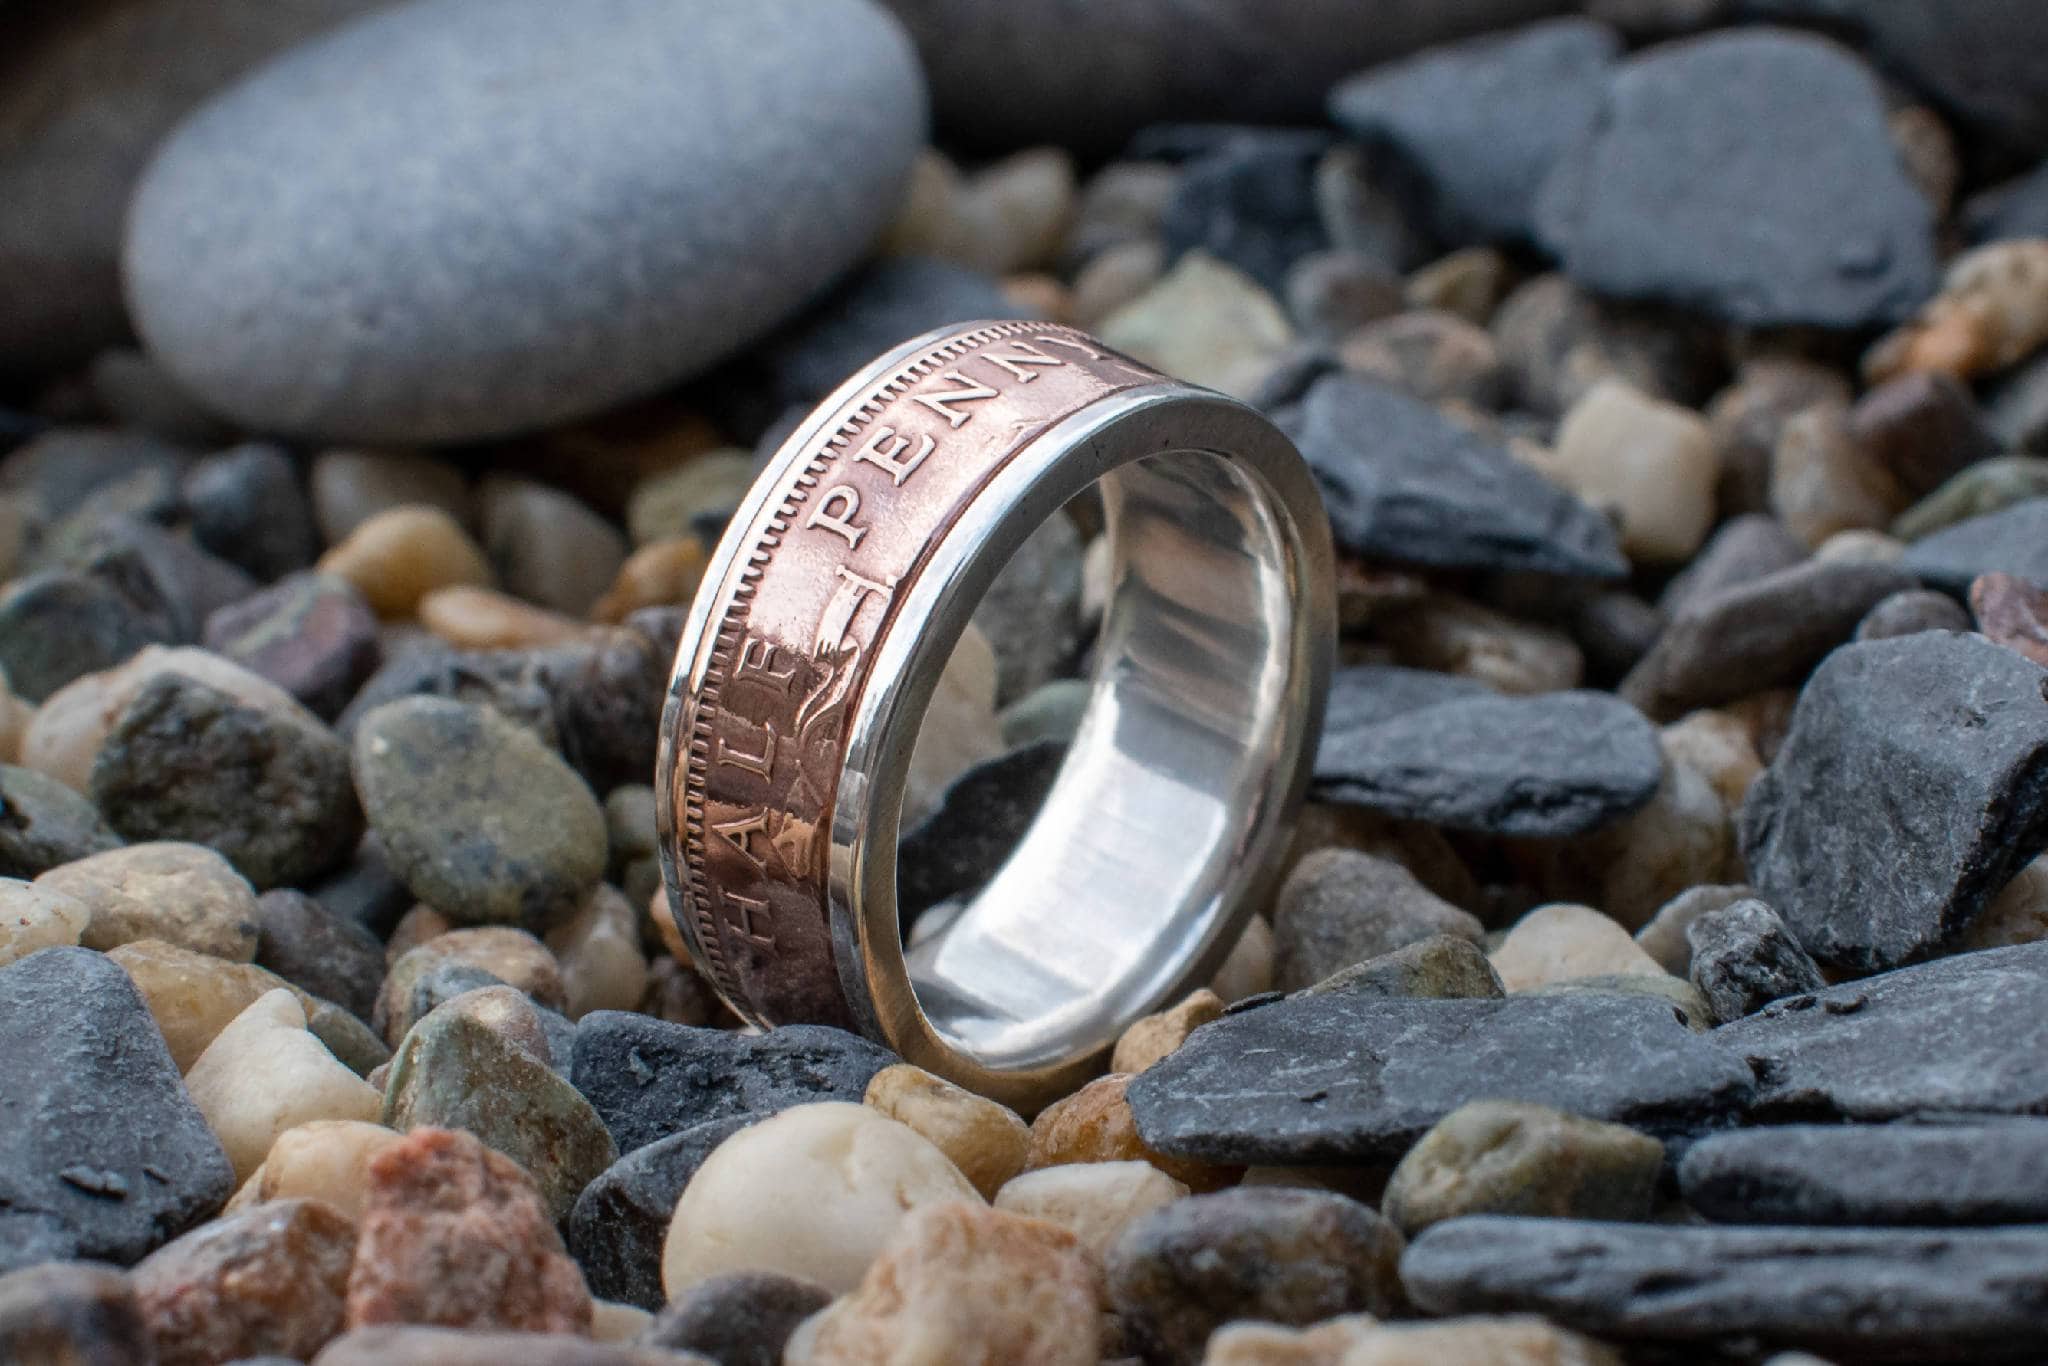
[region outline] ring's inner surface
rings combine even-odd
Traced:
[[[933,1029],[948,1044],[992,1068],[1025,1068],[1071,1056],[1079,1040],[1098,1047],[1180,987],[1189,963],[1216,947],[1231,899],[1244,893],[1245,864],[1264,801],[1280,800],[1271,772],[1286,762],[1284,724],[1294,603],[1285,541],[1270,502],[1251,475],[1211,453],[1179,450],[1124,465],[1100,480],[1112,546],[1113,576],[1087,711],[1046,802],[1002,869],[944,931],[910,945],[906,956],[915,995]]]

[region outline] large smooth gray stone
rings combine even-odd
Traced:
[[[1752,1080],[1739,1056],[1689,1028],[1668,1002],[1617,994],[1522,995],[1496,999],[1407,999],[1331,994],[1295,997],[1244,1011],[1198,1029],[1182,1047],[1132,1081],[1127,1095],[1143,1140],[1161,1152],[1219,1162],[1284,1165],[1392,1160],[1398,1157],[1437,1121],[1470,1100],[1522,1100],[1666,1135],[1713,1127],[1743,1110]]]
[[[1747,1060],[1757,1075],[1756,1117],[1789,1121],[1836,1119],[1875,1122],[1926,1114],[2048,1114],[2048,940],[2031,944],[1963,954],[1781,1000],[1715,1031],[1714,1039]]]
[[[1914,961],[1948,945],[1992,900],[2017,869],[2048,846],[2048,671],[1977,634],[1933,631],[1848,645],[1830,655],[1806,684],[1774,762],[1749,789],[1737,826],[1751,882],[1818,961],[1868,972]]]
[[[1448,0],[1363,7],[1354,0],[1040,0],[1012,5],[976,0],[885,0],[912,31],[930,75],[939,130],[947,139],[1001,149],[1050,141],[1096,154],[1112,152],[1147,124],[1178,120],[1320,123],[1325,92],[1339,79],[1368,66],[1438,43],[1555,14],[1570,7],[1557,0]]]
[[[1960,596],[1966,593],[1971,582],[1983,573],[2002,572],[2036,583],[2048,583],[2048,497],[2035,497],[2016,502],[1997,511],[1959,521],[1910,544],[1899,564],[1930,586]]]
[[[1600,294],[1690,307],[1742,326],[1810,325],[1850,329],[1899,321],[1932,293],[1937,279],[1931,207],[1907,176],[1887,132],[1882,94],[1872,74],[1849,51],[1823,39],[1780,31],[1752,30],[1707,35],[1656,47],[1619,67],[1591,134],[1560,159],[1537,199],[1538,232],[1576,282]]]
[[[0,237],[0,374],[46,375],[79,363],[127,334],[118,267],[122,222],[132,187],[159,139],[205,96],[274,53],[387,0],[143,0],[139,3],[48,4],[35,16],[7,7],[8,42],[0,50]]]
[[[1770,1346],[1804,1348],[1842,1361],[1961,1361],[2036,1357],[2048,1325],[2048,1297],[2040,1293],[2042,1267],[2048,1264],[2048,1228],[1920,1232],[1898,1230],[1699,1227],[1479,1215],[1446,1221],[1424,1231],[1408,1248],[1401,1265],[1403,1283],[1415,1304],[1434,1314],[1537,1313],[1601,1338],[1623,1341],[1722,1342],[1752,1338]]]
[[[362,442],[441,443],[507,433],[604,409],[687,377],[763,335],[850,266],[889,218],[924,132],[924,91],[914,54],[900,29],[867,0],[781,0],[771,7],[691,0],[413,0],[294,50],[207,104],[168,138],[135,192],[123,265],[138,327],[158,360],[194,395],[256,429]]]
[[[2048,1119],[2024,1118],[1985,1123],[1854,1125],[1792,1125],[1740,1130],[1709,1137],[1689,1147],[1677,1171],[1687,1203],[1711,1219],[1731,1223],[1817,1225],[1955,1225],[2048,1223]]]

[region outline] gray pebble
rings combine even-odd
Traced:
[[[123,842],[89,801],[61,783],[36,770],[0,764],[0,877],[31,879],[49,869],[117,846]]]
[[[1773,1000],[1822,989],[1826,983],[1817,965],[1793,937],[1775,911],[1760,900],[1750,899],[1701,915],[1686,930],[1691,950],[1689,977],[1705,998],[1717,1023],[1747,1016]]]
[[[1406,867],[1391,859],[1341,847],[1314,851],[1299,862],[1281,886],[1273,911],[1275,989],[1295,991],[1323,981],[1337,972],[1437,935],[1449,934],[1476,943],[1484,930],[1477,918],[1431,893]]]

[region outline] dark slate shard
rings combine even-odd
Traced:
[[[1828,658],[1804,686],[1780,750],[1747,794],[1737,827],[1751,882],[1819,962],[1867,972],[1897,966],[1940,950],[1984,909],[2016,870],[2048,846],[2048,671],[1976,634],[1933,631],[1843,646]]]
[[[901,838],[897,855],[897,892],[899,912],[906,927],[932,906],[953,897],[975,892],[996,875],[1036,816],[1059,771],[1067,748],[1058,740],[1028,743],[965,771],[944,789],[937,808]]]
[[[97,577],[69,571],[47,571],[17,579],[0,592],[0,666],[13,692],[28,702],[38,703],[77,678],[119,665],[148,644],[169,642],[170,634],[122,593]]]
[[[736,1132],[767,1116],[745,1113],[702,1122],[657,1140],[623,1156],[583,1189],[565,1225],[566,1241],[594,1295],[658,1311],[665,1302],[661,1273],[663,1247],[676,1205],[690,1179],[715,1147]]]
[[[1597,579],[1622,578],[1628,569],[1610,524],[1585,504],[1507,453],[1505,449],[1450,420],[1429,404],[1383,382],[1333,374],[1315,382],[1299,406],[1275,413],[1275,422],[1295,441],[1318,477],[1339,548],[1362,557],[1436,567],[1518,570]]]
[[[1398,817],[1474,831],[1515,836],[1567,836],[1599,828],[1643,806],[1655,792],[1664,768],[1655,728],[1635,708],[1608,693],[1569,691],[1525,697],[1484,696],[1447,701],[1367,725],[1326,730],[1318,750],[1312,787],[1320,799],[1368,806]]]
[[[1284,131],[1264,134],[1249,132],[1186,165],[1164,210],[1159,229],[1169,263],[1189,250],[1200,249],[1244,272],[1277,297],[1284,293],[1287,270],[1296,260],[1331,245],[1315,200],[1315,168],[1326,144],[1322,138],[1304,139]]]
[[[1285,999],[1203,1026],[1178,1050],[1134,1079],[1127,1094],[1142,1138],[1160,1152],[1218,1162],[1276,1165],[1392,1161],[1459,1105],[1482,1099],[1523,1100],[1668,1136],[1722,1125],[1743,1109],[1753,1085],[1741,1057],[1690,1029],[1667,1001],[1608,994],[1448,999],[1392,999],[1359,994],[1318,994]]]
[[[1686,929],[1691,952],[1689,978],[1707,1002],[1716,1023],[1746,1016],[1774,1000],[1822,989],[1826,984],[1817,965],[1797,942],[1774,910],[1752,897],[1698,917]]]
[[[1830,650],[1849,639],[1865,614],[1888,596],[1914,588],[1914,575],[1890,563],[1808,560],[1718,591],[1689,594],[1647,655],[1623,679],[1617,691],[1653,719],[1670,722],[1693,710],[1728,702],[1770,687],[1797,686]]]
[[[119,846],[122,842],[91,803],[65,785],[37,771],[11,765],[0,765],[0,877],[30,879],[54,867]]]
[[[1739,1130],[1711,1136],[1691,1146],[1678,1166],[1678,1177],[1686,1202],[1710,1219],[1729,1223],[1845,1226],[1900,1225],[1947,1226],[2048,1223],[2048,1119],[2022,1118],[1983,1122],[1865,1125],[1791,1125]]]
[[[1764,513],[1747,513],[1732,518],[1720,526],[1689,565],[1671,579],[1658,599],[1658,607],[1669,617],[1675,617],[1696,602],[1796,565],[1807,559],[1808,551],[1776,518]]]
[[[100,953],[80,948],[51,948],[0,969],[0,1092],[7,1117],[0,1125],[0,1273],[51,1260],[86,1259],[129,1265],[217,1211],[234,1191],[234,1173],[222,1148],[191,1101],[149,1009],[124,971]]]
[[[1440,1222],[1419,1235],[1402,1258],[1402,1281],[1412,1301],[1432,1314],[1535,1313],[1602,1339],[1631,1342],[1718,1343],[1740,1340],[1856,1361],[1976,1361],[2036,1357],[2048,1324],[2048,1297],[2040,1292],[2041,1268],[2048,1263],[2048,1228],[1923,1232],[1902,1230],[1695,1227],[1531,1217],[1473,1216]]]
[[[1961,597],[1975,578],[1988,572],[2004,572],[2037,584],[2048,584],[2048,497],[2033,497],[2014,503],[1997,511],[1960,521],[1910,544],[1899,564],[1931,586]]]
[[[691,1286],[661,1310],[637,1339],[642,1345],[680,1352],[695,1352],[720,1366],[782,1366],[784,1347],[800,1322],[832,1302],[830,1292],[811,1282],[769,1271],[741,1271],[712,1276]]]
[[[1342,128],[1371,144],[1392,148],[1418,169],[1428,184],[1431,216],[1438,232],[1449,242],[1522,241],[1533,238],[1535,197],[1552,165],[1590,128],[1604,98],[1610,69],[1621,48],[1616,34],[1603,23],[1565,17],[1531,25],[1504,35],[1471,40],[1367,71],[1338,85],[1330,95],[1331,116]]]
[[[150,521],[120,515],[99,524],[75,550],[72,563],[115,587],[176,643],[194,643],[200,639],[205,620],[216,610],[240,601],[258,589],[256,582],[239,568],[204,551],[184,537]]]
[[[321,543],[309,499],[288,453],[278,446],[250,442],[199,461],[185,478],[183,492],[194,539],[206,550],[266,582],[307,567],[320,555]]]
[[[2026,174],[1973,196],[1963,204],[1960,214],[1968,237],[1974,242],[2008,239],[2048,237],[2048,162],[2044,162]]]
[[[309,572],[290,576],[208,617],[203,629],[203,645],[286,690],[322,719],[333,720],[377,667],[381,656],[379,625],[365,598],[352,584],[337,577]]]
[[[623,1155],[692,1126],[738,1115],[766,1116],[801,1103],[831,1100],[860,1102],[874,1073],[901,1060],[887,1049],[839,1029],[812,1025],[783,1026],[760,1036],[669,1023],[633,1013],[601,1011],[583,1017],[576,1034],[570,1079],[602,1116]]]
[[[1369,727],[1415,711],[1446,702],[1495,696],[1491,689],[1476,680],[1457,675],[1393,665],[1360,665],[1337,669],[1333,674],[1324,719],[1325,734]]]
[[[1753,1115],[1766,1121],[1839,1120],[1875,1122],[1926,1114],[2048,1114],[2048,941],[1962,954],[1778,1001],[1715,1031],[1714,1038],[1749,1062],[1759,1080]]]
[[[1850,52],[1820,37],[1749,29],[1708,35],[1656,47],[1618,67],[1592,132],[1559,160],[1537,198],[1538,233],[1574,280],[1600,294],[1690,307],[1738,325],[1856,328],[1900,321],[1932,293],[1937,281],[1931,207],[1908,177],[1888,135],[1882,93],[1869,71]]]

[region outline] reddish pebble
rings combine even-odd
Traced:
[[[306,1359],[343,1330],[345,1298],[356,1241],[355,1227],[345,1215],[324,1201],[293,1199],[263,1204],[202,1226],[149,1255],[130,1273],[144,1322],[155,1342],[158,1366],[207,1366],[244,1357],[274,1355]]]
[[[2030,582],[2000,571],[1979,576],[1969,587],[1969,604],[1982,634],[2039,665],[2048,666],[2048,593]]]
[[[412,1324],[526,1332],[588,1333],[593,1305],[579,1269],[568,1255],[533,1181],[518,1165],[465,1132],[421,1127],[383,1150],[368,1166],[369,1186],[347,1298],[347,1325]]]

